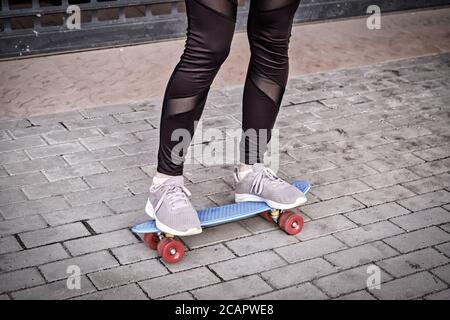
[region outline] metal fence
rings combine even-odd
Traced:
[[[186,22],[184,0],[0,0],[0,58],[22,57],[32,55],[123,45],[154,41],[185,36]],[[341,0],[302,0],[295,17],[295,23],[319,20],[365,15],[368,5],[378,5],[383,12],[446,5],[450,5],[450,0]],[[244,30],[246,26],[246,20],[250,0],[239,0],[237,30]],[[67,9],[74,5],[78,6],[80,13],[81,28],[70,29],[68,22],[74,13]]]

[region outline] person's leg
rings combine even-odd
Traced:
[[[235,27],[237,0],[186,0],[186,5],[188,20],[187,38],[184,51],[167,85],[163,102],[162,114],[160,124],[160,141],[157,172],[167,175],[174,176],[182,174],[185,152],[190,142],[185,139],[182,144],[183,148],[179,149],[179,140],[173,141],[172,135],[176,129],[184,129],[188,131],[191,139],[194,132],[194,122],[199,120],[202,113],[210,86],[220,67],[228,55]]]
[[[244,164],[251,164],[263,162],[263,156],[267,149],[267,145],[271,137],[271,131],[274,125],[285,89],[288,76],[289,66],[288,49],[294,15],[298,7],[300,0],[259,0],[251,2],[247,28],[247,32],[251,50],[251,56],[247,72],[243,98],[243,135],[240,148],[240,161]]]
[[[201,232],[201,228],[197,213],[188,198],[190,194],[183,184],[183,161],[194,132],[195,121],[198,121],[202,113],[210,86],[221,65],[227,57],[234,32],[237,5],[235,0],[185,0],[188,20],[187,37],[184,51],[168,82],[164,97],[160,125],[160,143],[159,147],[157,173],[150,188],[149,197],[145,209],[146,213],[156,220],[156,225],[161,231],[176,235],[191,235]],[[180,139],[173,139],[172,135],[179,129],[183,130],[182,147],[180,151]]]
[[[300,0],[252,0],[250,8],[247,30],[251,51],[251,56],[244,89],[243,102],[243,134],[240,146],[240,160],[242,164],[234,176],[237,182],[235,198],[236,202],[251,201],[265,201],[271,208],[286,209],[305,203],[306,198],[301,191],[276,176],[274,172],[262,165],[263,159],[279,109],[287,81],[289,64],[288,49],[294,15],[298,7]]]

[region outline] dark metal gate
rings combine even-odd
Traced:
[[[0,58],[22,57],[32,55],[123,45],[180,37],[185,35],[186,23],[184,0],[1,0],[0,17]],[[326,19],[365,15],[368,6],[376,4],[381,8],[382,12],[445,5],[450,5],[450,0],[306,0],[302,0],[301,4],[295,18],[295,23]],[[249,0],[239,0],[237,30],[245,30]],[[69,29],[68,22],[73,13],[66,10],[73,5],[79,6],[81,20],[80,29]]]

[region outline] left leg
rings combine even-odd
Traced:
[[[263,156],[267,149],[267,145],[271,137],[271,131],[274,125],[285,89],[288,77],[289,65],[288,49],[294,15],[298,7],[300,0],[252,0],[248,19],[247,32],[250,45],[251,53],[244,90],[243,101],[243,107],[242,128],[244,132],[241,142],[240,151],[240,163],[251,164],[263,162]],[[259,130],[263,131],[265,136],[260,137]]]
[[[270,207],[280,209],[290,209],[306,202],[306,198],[302,192],[288,183],[277,177],[275,173],[261,164],[271,137],[271,132],[277,116],[287,81],[289,64],[288,49],[294,15],[298,7],[300,0],[252,0],[249,14],[247,30],[251,51],[251,56],[244,89],[243,104],[243,133],[240,146],[240,161],[245,165],[234,175],[237,182],[235,198],[236,202],[251,201],[265,201]]]

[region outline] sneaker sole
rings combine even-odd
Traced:
[[[156,215],[153,207],[149,199],[148,198],[145,208],[145,212],[154,220],[155,220],[156,227],[163,232],[166,233],[179,236],[186,236],[198,234],[202,232],[202,228],[193,228],[189,229],[186,231],[182,231],[176,230],[166,225],[159,221]]]
[[[276,209],[285,210],[293,208],[301,205],[305,203],[306,203],[307,199],[306,197],[301,197],[297,198],[295,202],[290,204],[286,204],[280,203],[266,199],[260,197],[252,194],[235,194],[235,202],[264,202],[270,207]]]

